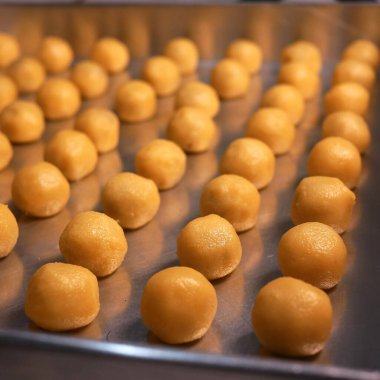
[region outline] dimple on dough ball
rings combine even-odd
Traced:
[[[3,33],[0,32],[0,69],[6,68],[20,57],[20,49],[19,44],[15,37],[9,34]]]
[[[177,253],[181,266],[185,266],[190,267],[198,271],[210,280],[218,279],[227,275],[236,269],[240,262],[242,253],[242,248],[240,240],[233,226],[225,219],[215,214],[211,214],[206,216],[197,218],[188,223],[181,232],[177,240]]]
[[[4,133],[0,132],[0,171],[6,168],[10,162],[13,156],[13,148],[8,138]]]
[[[29,165],[24,167],[17,172],[12,183],[12,195],[15,205],[24,212],[29,215],[36,217],[47,217],[52,216],[60,212],[68,202],[70,194],[70,186],[63,174],[57,167],[47,162],[40,162],[38,163]]]
[[[251,138],[241,138],[233,141],[227,148],[223,154],[220,164],[221,173],[226,174],[235,174],[245,178],[254,184],[256,188],[260,189],[266,187],[273,179],[275,168],[275,157],[273,152],[266,144],[259,140]]]
[[[176,144],[171,141],[162,139],[156,139],[139,149],[136,155],[135,164],[136,173],[152,180],[156,183],[158,189],[163,190],[171,188],[177,184],[182,178],[186,169],[186,156],[182,149]]]
[[[307,222],[318,222],[326,224],[333,228],[336,232],[340,234],[347,230],[351,219],[352,213],[356,198],[354,193],[338,178],[321,176],[305,177],[297,187],[294,194],[291,206],[291,217],[294,224],[296,225]]]
[[[119,142],[120,126],[119,120],[113,112],[105,108],[99,108],[96,107],[92,108],[88,108],[79,114],[75,122],[75,129],[84,133],[91,139],[99,153],[106,153],[116,148]]]
[[[280,268],[284,276],[288,276],[300,279],[322,289],[329,289],[335,286],[341,279],[344,273],[347,253],[347,251],[344,241],[336,231],[327,225],[317,222],[309,222],[295,226],[288,231],[281,237],[278,248],[278,259]]]
[[[199,153],[209,149],[216,135],[216,125],[210,116],[202,110],[194,107],[187,106],[179,109],[175,112],[167,128],[167,137],[181,147],[185,152],[194,153]]]
[[[332,329],[333,311],[330,299],[324,291],[300,280],[289,277],[282,277],[272,281],[263,287],[257,295],[252,311],[252,325],[259,342],[270,351],[276,354],[292,357],[301,357],[315,355],[323,349],[329,338]]]
[[[369,106],[370,98],[369,92],[365,88],[359,84],[354,82],[345,82],[334,86],[325,94],[324,99],[324,108],[326,114],[330,114],[334,112],[343,111],[351,111],[358,114],[362,116],[367,112]]]
[[[364,152],[367,148],[371,140],[371,134],[367,124],[362,117],[350,111],[341,111],[330,114],[324,121],[322,125],[322,134],[323,138],[333,136],[338,136],[344,138],[354,144],[360,152]]]
[[[129,62],[129,51],[126,45],[121,41],[115,38],[109,37],[105,37],[96,42],[96,43],[92,50],[90,55],[91,59],[100,64],[107,72],[111,74],[115,74],[125,70]]]
[[[289,118],[288,114],[280,108],[267,107],[269,108],[262,108],[255,112],[250,118],[248,122],[248,126],[246,132],[246,136],[260,140],[269,146],[276,155],[288,152],[294,140],[295,134],[295,127]]]
[[[12,143],[28,143],[40,139],[45,129],[45,122],[43,113],[40,107],[36,104],[29,101],[18,100],[13,103],[4,109],[0,116],[0,128],[4,134],[6,134],[9,139]]]
[[[168,42],[164,50],[164,55],[168,57],[177,63],[179,69],[182,75],[188,75],[193,73],[197,70],[199,58],[199,54],[198,49],[194,42],[187,38],[174,38]]]
[[[48,72],[56,74],[57,73],[61,73],[67,70],[70,66],[74,58],[74,54],[72,49],[68,42],[61,38],[52,36],[44,38],[40,47],[38,56],[44,66]]]
[[[26,295],[25,308],[26,315],[38,326],[46,330],[53,331],[64,331],[76,329],[90,324],[96,317],[100,309],[98,281],[94,274],[87,269],[80,266],[62,263],[48,263],[39,268],[32,276],[29,282]]]
[[[9,74],[17,86],[19,91],[22,93],[33,93],[37,91],[41,86],[45,80],[46,75],[44,67],[39,60],[31,57],[24,57],[16,62],[10,67]]]
[[[216,214],[224,218],[231,223],[237,232],[241,232],[249,229],[255,226],[257,219],[260,206],[260,195],[255,186],[248,180],[240,176],[232,174],[226,174],[215,178],[208,182],[201,193],[200,204],[201,215]]]
[[[71,74],[71,79],[80,91],[82,96],[87,99],[91,99],[96,98],[104,94],[107,89],[109,81],[108,76],[106,72],[100,64],[88,60],[77,63],[73,68]]]
[[[75,181],[82,179],[89,174],[94,171],[98,160],[97,151],[94,144],[86,134],[75,130],[61,130],[60,132],[56,133],[46,146],[45,155],[46,161],[51,162],[59,168],[68,180]]]
[[[106,276],[116,271],[120,266],[123,261],[128,249],[127,241],[123,230],[115,220],[102,213],[92,211],[77,213],[66,227],[61,235],[59,242],[60,249],[66,261],[71,264],[79,265],[88,269],[98,277]]]
[[[14,248],[18,239],[19,234],[19,230],[17,222],[13,214],[9,209],[7,205],[0,203],[0,258],[6,257]]]
[[[343,53],[343,59],[348,59],[346,58],[358,60],[367,64],[376,69],[379,64],[380,60],[380,53],[378,47],[372,42],[368,40],[364,39],[359,39],[350,43],[346,48]]]
[[[360,154],[357,148],[349,141],[341,137],[327,137],[316,144],[310,152],[307,163],[308,173],[311,176],[329,176],[339,178],[348,188],[355,188],[359,181],[362,167]]]
[[[49,78],[42,86],[37,93],[37,101],[43,110],[45,117],[50,120],[60,120],[69,118],[75,115],[79,110],[81,103],[80,93],[77,87],[69,80],[62,78]]]
[[[121,120],[132,123],[144,121],[152,118],[157,111],[157,100],[155,92],[153,88],[150,84],[140,80],[132,80],[122,85],[118,90],[116,94],[115,105],[118,114]]]
[[[193,81],[185,84],[178,92],[176,99],[176,108],[187,107],[185,106],[194,107],[202,110],[206,113],[211,117],[214,117],[219,112],[220,106],[220,102],[217,94],[214,88],[209,85],[199,81]]]
[[[145,63],[143,67],[142,78],[151,84],[155,91],[158,96],[166,96],[171,95],[176,92],[180,85],[181,77],[180,71],[178,65],[171,59],[167,57],[163,56],[156,56],[148,59]]]
[[[155,274],[150,278],[144,288],[141,304],[141,316],[144,323],[159,339],[166,343],[173,344],[181,344],[199,339],[205,335],[213,320],[217,309],[217,298],[215,290],[211,283],[200,273],[192,268],[184,267],[170,267]]]
[[[262,65],[262,60],[263,60],[261,48],[257,44],[252,41],[245,39],[237,39],[230,44],[227,49],[226,53],[226,57],[236,60],[242,64],[250,74],[254,74],[258,72]]]
[[[0,112],[1,114],[2,110],[17,99],[18,93],[17,87],[13,81],[7,76],[3,75],[0,74]]]
[[[224,58],[213,68],[211,75],[211,84],[215,89],[220,97],[224,99],[232,99],[241,97],[247,94],[249,88],[250,80],[249,74],[245,67],[237,60],[229,58]]]
[[[123,228],[130,229],[136,229],[142,227],[153,219],[159,209],[160,201],[160,196],[156,184],[151,180],[130,172],[124,172],[116,175],[109,180],[106,184],[102,194],[102,204],[105,213],[117,221]]]

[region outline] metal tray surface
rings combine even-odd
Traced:
[[[112,368],[115,379],[119,377],[124,363],[129,363],[129,376],[146,378],[180,374],[185,379],[195,375],[205,378],[325,378],[380,379],[380,257],[377,250],[380,227],[379,167],[380,163],[380,131],[377,127],[380,117],[380,84],[375,85],[368,119],[374,141],[363,159],[363,175],[356,192],[358,199],[350,230],[343,235],[348,249],[348,266],[342,282],[328,293],[334,306],[334,326],[330,341],[320,355],[304,360],[289,360],[272,356],[261,348],[251,328],[251,308],[258,290],[269,281],[281,275],[277,263],[277,244],[282,234],[291,227],[290,204],[295,187],[306,174],[306,157],[312,146],[320,137],[321,95],[307,104],[304,120],[297,128],[296,140],[289,153],[277,158],[275,179],[267,188],[261,191],[262,203],[257,227],[239,235],[243,245],[243,258],[237,270],[225,279],[214,281],[219,301],[217,314],[209,332],[200,341],[172,348],[159,343],[147,330],[138,314],[143,287],[150,276],[162,268],[179,264],[176,257],[176,238],[185,224],[199,215],[199,195],[205,183],[218,174],[218,161],[226,146],[233,140],[244,135],[247,119],[258,106],[263,92],[276,82],[279,55],[282,47],[299,38],[307,38],[317,43],[324,55],[323,84],[321,94],[329,88],[332,68],[346,42],[363,35],[379,43],[380,31],[380,9],[376,6],[345,7],[339,6],[276,6],[264,5],[191,7],[187,6],[134,6],[118,7],[20,7],[4,6],[0,8],[0,29],[18,35],[25,54],[33,54],[43,35],[58,34],[70,40],[79,58],[87,55],[93,41],[101,36],[114,35],[127,42],[133,58],[127,72],[113,77],[107,96],[83,103],[83,108],[98,105],[113,107],[114,90],[129,77],[139,77],[143,61],[148,56],[159,53],[168,39],[180,35],[191,36],[199,46],[202,59],[197,76],[207,82],[212,68],[230,41],[239,36],[253,38],[264,48],[265,63],[260,73],[252,78],[250,92],[245,98],[224,102],[216,119],[220,133],[212,149],[204,154],[189,155],[186,176],[176,188],[161,193],[161,207],[154,220],[139,230],[125,232],[130,249],[122,266],[114,275],[100,280],[101,311],[95,321],[85,328],[66,334],[47,334],[31,324],[24,314],[23,307],[26,287],[31,274],[44,263],[63,260],[58,248],[59,236],[74,214],[86,210],[101,210],[99,199],[104,184],[113,175],[123,170],[133,170],[133,159],[137,150],[152,139],[165,136],[165,130],[174,108],[174,97],[160,98],[158,114],[151,121],[133,125],[122,125],[120,143],[117,150],[100,156],[96,171],[84,179],[71,184],[72,195],[67,207],[57,216],[46,219],[33,219],[22,214],[12,205],[10,187],[15,172],[25,164],[43,160],[44,143],[60,129],[73,127],[73,120],[48,124],[42,141],[26,145],[17,145],[11,166],[0,173],[0,202],[9,203],[19,222],[20,238],[13,252],[0,263],[0,375],[22,377],[32,370],[47,376],[43,369],[55,368],[49,378],[60,378],[59,368],[70,362],[74,367],[86,364],[92,368],[91,376],[96,379],[102,368]],[[25,366],[18,366],[18,360],[25,360]],[[74,376],[74,370],[69,368],[67,372]]]

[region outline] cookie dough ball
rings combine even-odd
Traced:
[[[0,171],[6,168],[10,162],[13,156],[13,148],[9,140],[6,135],[1,132],[0,133]]]
[[[335,286],[341,279],[344,273],[346,260],[347,251],[343,239],[330,227],[324,224],[316,222],[307,222],[294,227],[288,231],[281,237],[278,248],[278,259],[280,268],[284,276],[288,276],[300,279],[322,289],[329,289]]]
[[[116,94],[115,105],[118,115],[122,121],[133,123],[140,122],[150,119],[157,113],[157,100],[155,92],[151,85],[141,80],[132,80],[122,85],[118,90]]]
[[[220,97],[224,99],[232,99],[242,97],[246,95],[248,91],[250,82],[249,74],[245,67],[237,60],[229,58],[224,58],[216,65],[212,71],[211,78],[211,84],[215,89]]]
[[[45,122],[43,113],[40,107],[36,104],[29,101],[18,100],[13,103],[4,109],[0,116],[0,128],[4,134],[6,134],[9,139],[12,143],[29,143],[40,139],[45,129]]]
[[[259,140],[251,138],[241,138],[233,141],[226,149],[221,159],[220,166],[221,173],[226,174],[235,174],[245,178],[254,184],[256,188],[261,189],[267,186],[273,179],[275,168],[275,157],[271,149],[266,144]]]
[[[102,204],[105,213],[117,221],[123,228],[130,229],[136,229],[142,227],[153,219],[159,209],[160,201],[160,196],[156,184],[151,180],[129,172],[124,172],[116,175],[109,180],[105,186],[102,195]]]
[[[0,203],[0,258],[6,257],[14,248],[18,239],[19,234],[19,230],[17,222],[13,214],[9,209],[7,205]]]
[[[170,141],[162,139],[157,139],[152,141],[143,147],[136,153],[135,164],[136,173],[142,176],[153,180],[156,184],[159,190],[165,190],[174,187],[182,178],[186,169],[186,156],[182,149],[176,144]]]
[[[185,38],[174,38],[168,42],[164,50],[164,55],[173,60],[177,64],[181,74],[184,75],[188,75],[193,73],[197,70],[199,59],[199,55],[198,48],[192,40]]]
[[[350,43],[346,48],[343,53],[343,59],[354,59],[360,61],[369,65],[375,69],[378,67],[380,60],[380,53],[378,47],[372,42],[368,40],[364,39],[359,39]]]
[[[71,81],[61,78],[50,78],[45,82],[37,93],[37,101],[43,110],[46,118],[50,120],[60,120],[72,117],[78,112],[81,104],[81,99],[79,90]]]
[[[129,62],[130,57],[128,48],[123,42],[115,38],[109,37],[105,37],[96,42],[96,43],[92,50],[90,56],[92,60],[100,64],[107,72],[111,74],[115,74],[125,70]]]
[[[276,155],[279,155],[288,152],[294,140],[295,134],[295,127],[289,118],[288,114],[281,109],[268,107],[269,108],[261,108],[252,115],[248,122],[248,127],[246,131],[246,137],[254,138],[262,141],[269,146]]]
[[[39,60],[31,57],[24,57],[12,65],[8,73],[16,84],[20,93],[33,93],[37,91],[41,86],[45,80],[46,75],[44,67]]]
[[[242,253],[242,247],[238,236],[233,226],[225,219],[217,215],[211,214],[206,216],[197,218],[188,223],[181,232],[177,240],[177,253],[181,266],[185,266],[193,268],[203,274],[207,279],[212,280],[224,277],[234,271],[240,262]]]
[[[359,152],[364,152],[370,143],[371,139],[371,134],[367,124],[362,117],[350,111],[341,111],[330,114],[324,121],[322,125],[322,134],[323,138],[334,136],[342,137],[355,145]]]
[[[323,349],[329,338],[332,329],[333,311],[330,299],[325,292],[300,280],[289,277],[282,277],[272,281],[262,288],[257,295],[252,311],[252,325],[259,342],[267,349],[276,354],[292,357],[301,357],[315,355]]]
[[[362,167],[360,154],[356,147],[352,143],[345,139],[340,137],[327,137],[316,144],[310,152],[307,163],[308,173],[311,176],[329,176],[339,178],[347,187],[352,188],[356,187],[360,179],[361,169]]]
[[[18,95],[18,91],[16,86],[14,82],[7,76],[3,75],[0,74],[0,114],[3,110],[3,109],[16,100]]]
[[[307,222],[318,222],[326,224],[333,228],[336,232],[340,234],[347,230],[351,219],[352,213],[356,198],[354,193],[338,178],[320,176],[306,177],[299,183],[294,194],[291,206],[291,217],[294,224],[296,225]]]
[[[40,47],[38,56],[47,71],[54,74],[65,72],[70,66],[74,58],[74,54],[72,49],[68,42],[61,38],[52,36],[44,38]]]
[[[99,296],[99,290],[97,278],[88,269],[75,265],[60,263],[48,263],[39,268],[32,276],[28,285],[25,304],[25,313],[36,325],[46,330],[53,331],[64,331],[76,329],[90,324],[96,317],[100,309]]]
[[[149,279],[144,289],[141,304],[141,316],[144,323],[159,339],[168,344],[180,344],[193,341],[204,336],[209,328],[214,318],[217,308],[217,298],[215,290],[211,283],[200,273],[192,268],[182,267],[171,267],[158,272]]]
[[[89,108],[79,114],[75,122],[75,129],[85,133],[91,140],[94,144],[99,154],[100,153],[106,153],[116,148],[119,142],[120,126],[119,120],[113,112],[105,108]]]
[[[45,155],[45,159],[58,167],[69,181],[76,181],[82,179],[94,171],[98,159],[96,147],[86,134],[75,130],[61,130],[60,132],[56,133],[46,146]]]
[[[175,112],[167,128],[167,137],[181,147],[185,152],[194,153],[198,153],[203,152],[209,149],[216,135],[216,125],[210,116],[200,109],[192,107],[182,107]]]
[[[365,88],[359,84],[354,82],[346,82],[334,86],[325,94],[324,99],[324,108],[326,114],[330,114],[334,112],[343,111],[351,111],[358,114],[363,116],[367,111],[369,106],[370,98],[369,92]]]
[[[107,74],[105,70],[98,63],[87,60],[80,62],[74,66],[71,75],[71,79],[81,92],[82,97],[87,99],[91,99],[96,98],[104,94],[107,89],[109,83]]]
[[[171,95],[176,92],[180,85],[181,77],[180,71],[178,65],[171,59],[164,56],[156,56],[148,59],[145,63],[143,67],[142,78],[151,84],[155,91],[158,96],[167,96]]]
[[[231,223],[237,232],[241,232],[250,229],[256,225],[260,204],[260,195],[255,186],[248,180],[240,176],[231,174],[222,175],[213,179],[207,183],[202,192],[200,200],[200,207],[201,215],[216,214],[224,218]]]
[[[211,117],[216,116],[219,111],[220,107],[220,102],[217,94],[214,88],[207,84],[203,83],[199,81],[193,81],[185,84],[179,91],[176,98],[176,108],[186,107],[186,106],[198,108],[206,113]]]
[[[71,264],[79,265],[88,269],[97,276],[101,277],[109,275],[114,272],[119,268],[125,257],[128,248],[126,239],[123,230],[115,220],[102,213],[91,211],[78,213],[65,228],[59,240],[59,247],[66,261]]]
[[[60,212],[66,205],[69,199],[70,193],[70,186],[63,174],[57,167],[47,162],[41,162],[26,166],[19,170],[15,176],[12,185],[12,195],[15,205],[26,214],[36,217],[50,217]]]
[[[20,49],[19,44],[15,37],[9,34],[3,33],[0,32],[0,69],[6,68],[20,57]]]

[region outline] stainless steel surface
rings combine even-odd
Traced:
[[[62,336],[128,344],[146,344],[150,347],[166,348],[145,329],[138,314],[143,285],[152,274],[165,267],[178,264],[175,252],[177,235],[188,221],[199,215],[198,202],[203,185],[218,173],[218,160],[229,142],[243,135],[248,117],[258,106],[264,90],[276,82],[279,53],[284,45],[298,38],[307,38],[317,43],[324,55],[323,86],[321,93],[329,87],[332,66],[347,41],[362,35],[379,43],[380,31],[380,9],[375,6],[348,7],[336,6],[254,6],[195,7],[175,6],[138,7],[36,7],[32,8],[2,7],[0,14],[0,30],[10,31],[19,37],[25,54],[33,54],[44,34],[59,34],[69,39],[79,57],[87,55],[93,41],[104,35],[114,35],[126,41],[134,59],[127,72],[113,77],[109,94],[99,99],[83,103],[83,108],[95,105],[113,106],[113,94],[118,85],[129,77],[138,77],[144,58],[159,52],[170,37],[188,34],[200,47],[202,59],[198,77],[207,82],[212,67],[230,41],[239,36],[254,38],[263,48],[266,60],[261,72],[253,78],[249,94],[243,99],[223,102],[221,111],[216,119],[221,134],[210,152],[188,156],[188,168],[184,179],[176,188],[161,193],[161,207],[155,219],[141,230],[125,232],[130,248],[122,267],[112,276],[100,280],[101,312],[92,325],[73,332],[36,340],[36,344],[50,337],[58,347]],[[292,373],[312,377],[306,370],[315,364],[322,365],[321,373],[336,366],[349,369],[380,370],[380,303],[377,296],[380,283],[380,256],[377,251],[377,241],[380,231],[380,200],[378,195],[380,155],[380,131],[376,125],[380,120],[380,86],[378,82],[372,94],[372,105],[368,120],[373,136],[372,147],[363,158],[364,168],[361,182],[356,191],[358,201],[350,230],[343,235],[349,251],[347,270],[342,282],[329,292],[334,308],[334,325],[332,337],[322,354],[303,361],[275,358],[261,349],[251,327],[250,314],[255,295],[262,286],[279,275],[276,254],[279,238],[291,225],[289,214],[291,197],[298,181],[306,175],[305,163],[312,144],[320,138],[321,96],[308,104],[303,122],[297,129],[296,140],[289,154],[277,158],[275,179],[268,188],[261,191],[262,205],[257,227],[240,235],[243,246],[243,259],[236,271],[225,279],[214,282],[219,301],[218,312],[210,330],[204,338],[194,343],[177,347],[180,351],[171,357],[171,351],[159,351],[176,361],[179,355],[186,363],[200,364],[199,356],[191,356],[189,351],[218,354],[215,366],[221,366],[237,356],[245,363],[268,363],[267,374],[277,361]],[[75,212],[93,209],[101,210],[99,199],[104,184],[112,175],[123,170],[133,170],[133,158],[136,150],[154,138],[165,136],[165,129],[173,110],[173,97],[159,99],[159,113],[152,121],[134,125],[122,125],[120,143],[117,150],[101,156],[96,171],[81,181],[71,184],[72,195],[68,206],[57,216],[47,219],[28,218],[14,208],[11,201],[10,186],[15,171],[27,163],[39,161],[43,158],[44,143],[58,130],[72,127],[73,120],[48,124],[43,141],[32,144],[15,146],[15,156],[10,167],[0,173],[0,202],[9,202],[17,217],[20,229],[20,239],[12,255],[0,261],[0,327],[3,331],[42,332],[28,321],[23,311],[25,291],[30,275],[43,263],[62,260],[57,244],[60,234]],[[78,344],[88,349],[92,345],[78,340]],[[95,344],[106,352],[110,346]]]

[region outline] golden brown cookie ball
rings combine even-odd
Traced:
[[[0,128],[2,131],[9,139],[13,143],[29,143],[40,139],[45,129],[45,122],[43,113],[40,107],[36,104],[29,101],[18,100],[13,103],[4,109],[0,116]]]
[[[325,94],[324,99],[324,108],[326,114],[330,114],[334,112],[343,111],[351,111],[358,114],[363,116],[367,111],[369,106],[370,98],[369,92],[365,88],[359,84],[354,82],[345,82],[334,86]]]
[[[164,50],[164,55],[168,57],[173,60],[177,64],[181,74],[184,75],[188,75],[193,73],[197,70],[199,59],[199,54],[198,49],[194,42],[187,38],[174,38],[168,42]]]
[[[94,144],[99,154],[100,153],[106,153],[116,148],[119,142],[120,126],[119,120],[113,112],[105,108],[99,108],[96,107],[92,108],[88,108],[79,114],[75,122],[75,129],[85,133],[91,140]]]
[[[148,281],[144,289],[141,304],[141,316],[144,323],[159,339],[168,344],[181,344],[199,339],[205,335],[213,320],[217,309],[217,298],[215,290],[211,283],[200,273],[192,268],[182,267],[172,267],[163,270],[153,275]]]
[[[143,67],[142,78],[151,84],[155,91],[158,96],[166,96],[171,95],[176,92],[180,85],[181,77],[180,71],[178,65],[171,59],[167,57],[163,56],[156,56],[148,59],[145,63]]]
[[[299,357],[315,355],[324,348],[331,333],[333,316],[333,311],[330,299],[326,293],[318,288],[297,279],[289,277],[284,277],[273,280],[263,287],[257,295],[252,311],[252,325],[259,342],[267,349],[276,354],[292,357]]]
[[[46,330],[53,331],[64,331],[76,329],[90,324],[96,317],[100,309],[99,296],[99,290],[97,278],[87,269],[80,266],[62,263],[48,263],[39,268],[32,276],[28,285],[25,304],[25,313],[36,325]]]
[[[246,131],[246,136],[248,137],[257,139],[262,141],[269,146],[276,155],[282,154],[288,152],[294,140],[295,134],[295,127],[289,118],[288,114],[279,108],[267,107],[269,108],[262,108],[255,112],[250,118],[248,122],[248,127]]]
[[[129,172],[124,172],[116,175],[109,180],[105,186],[102,195],[102,204],[105,213],[117,221],[123,228],[130,229],[136,229],[142,227],[153,219],[159,209],[160,203],[160,196],[156,184],[151,180]]]
[[[188,106],[197,108],[202,110],[206,113],[211,117],[214,117],[219,112],[220,106],[220,102],[217,94],[214,88],[207,84],[203,83],[199,81],[193,81],[185,84],[179,91],[176,98],[176,108],[180,108]]]
[[[39,163],[28,165],[19,170],[15,176],[12,185],[12,195],[15,205],[26,214],[36,217],[50,217],[60,212],[66,205],[69,199],[70,193],[70,186],[63,174],[57,167],[47,162],[39,162]]]
[[[117,91],[115,100],[117,112],[122,121],[133,123],[144,121],[152,118],[157,111],[157,100],[155,92],[153,88],[149,83],[139,80],[132,80],[122,85]]]
[[[336,232],[340,234],[347,230],[351,219],[352,213],[356,198],[354,193],[338,178],[321,176],[306,177],[300,182],[295,191],[291,206],[291,217],[294,224],[296,225],[307,222],[318,222],[326,224],[333,228]]]
[[[58,167],[69,181],[76,181],[82,179],[94,171],[98,159],[96,147],[86,134],[75,130],[61,130],[60,132],[56,133],[46,146],[45,155],[45,159]]]
[[[342,137],[354,144],[360,152],[364,152],[367,148],[371,140],[371,133],[365,120],[360,116],[350,111],[341,111],[330,114],[324,121],[322,125],[322,134],[323,138],[334,136]]]
[[[120,266],[123,261],[128,249],[127,241],[123,230],[115,220],[102,213],[91,211],[77,213],[67,226],[61,235],[59,242],[60,249],[65,259],[69,263],[79,265],[88,269],[98,277],[106,276],[116,271]]]
[[[6,168],[10,162],[13,156],[13,148],[8,138],[4,133],[0,132],[0,171]]]
[[[0,258],[6,257],[14,248],[18,239],[19,234],[19,230],[17,222],[13,214],[9,209],[7,205],[0,203]]]
[[[73,68],[71,74],[71,79],[80,91],[82,96],[87,99],[91,99],[96,98],[104,94],[107,89],[109,81],[108,76],[106,72],[101,65],[95,62],[87,60],[77,63]]]
[[[39,52],[39,58],[47,71],[54,74],[59,73],[65,72],[70,66],[72,62],[74,57],[74,53],[71,47],[67,41],[58,37],[50,36],[44,38],[40,47]]]
[[[17,99],[18,93],[17,87],[13,81],[7,76],[3,75],[0,74],[0,114],[3,110],[3,109],[13,102]]]
[[[20,93],[33,93],[37,91],[41,86],[45,80],[46,75],[44,67],[39,60],[31,57],[24,57],[16,62],[10,67],[9,74],[17,86]]]
[[[329,289],[335,286],[341,279],[344,273],[346,260],[347,250],[343,239],[330,226],[317,222],[309,222],[301,224],[290,229],[281,237],[278,248],[278,259],[280,268],[284,276],[288,276],[302,280],[322,289]]]
[[[216,135],[216,125],[210,116],[200,109],[193,107],[182,107],[175,112],[167,128],[167,137],[181,147],[185,152],[194,153],[199,153],[209,149]]]
[[[71,81],[61,78],[49,78],[42,86],[37,93],[37,101],[43,110],[45,117],[50,120],[60,120],[69,118],[75,115],[79,110],[81,103],[80,91]]]
[[[105,37],[97,41],[90,54],[90,58],[101,65],[107,72],[111,74],[115,74],[125,70],[129,62],[130,57],[128,48],[123,42],[115,38],[109,37]]]
[[[203,274],[207,279],[212,280],[226,276],[236,269],[240,262],[242,253],[242,247],[238,236],[233,226],[225,219],[215,214],[211,214],[206,216],[197,218],[188,223],[181,232],[177,240],[177,253],[181,266],[185,266],[193,268]]]
[[[186,169],[186,156],[182,149],[176,144],[168,140],[160,139],[156,139],[139,149],[136,155],[135,162],[136,173],[142,176],[153,180],[156,184],[159,190],[165,190],[174,187],[182,178]]]
[[[271,149],[266,144],[259,140],[251,138],[241,138],[233,141],[226,149],[221,159],[220,168],[222,174],[235,174],[245,178],[254,184],[257,189],[261,189],[267,186],[273,179],[275,168],[275,157]]]
[[[349,44],[346,48],[343,53],[343,59],[354,59],[365,63],[376,69],[379,64],[380,60],[380,55],[379,48],[372,42],[368,40],[364,39],[357,39]]]
[[[246,95],[248,91],[250,82],[249,74],[245,67],[237,60],[229,58],[224,58],[213,68],[211,75],[211,84],[215,89],[220,97],[224,99],[232,99],[242,97]]]
[[[356,187],[360,179],[361,169],[362,167],[360,153],[356,147],[352,143],[345,139],[340,137],[327,137],[316,144],[310,152],[307,163],[308,173],[311,176],[329,176],[339,178],[347,187],[352,188]]]
[[[255,186],[248,180],[240,176],[232,174],[226,174],[215,178],[206,184],[202,192],[200,200],[200,207],[201,215],[216,214],[224,218],[231,223],[237,232],[241,232],[250,229],[256,225],[260,204],[260,195]]]
[[[0,69],[6,68],[20,57],[20,49],[19,44],[15,37],[9,34],[3,33],[0,32]]]

